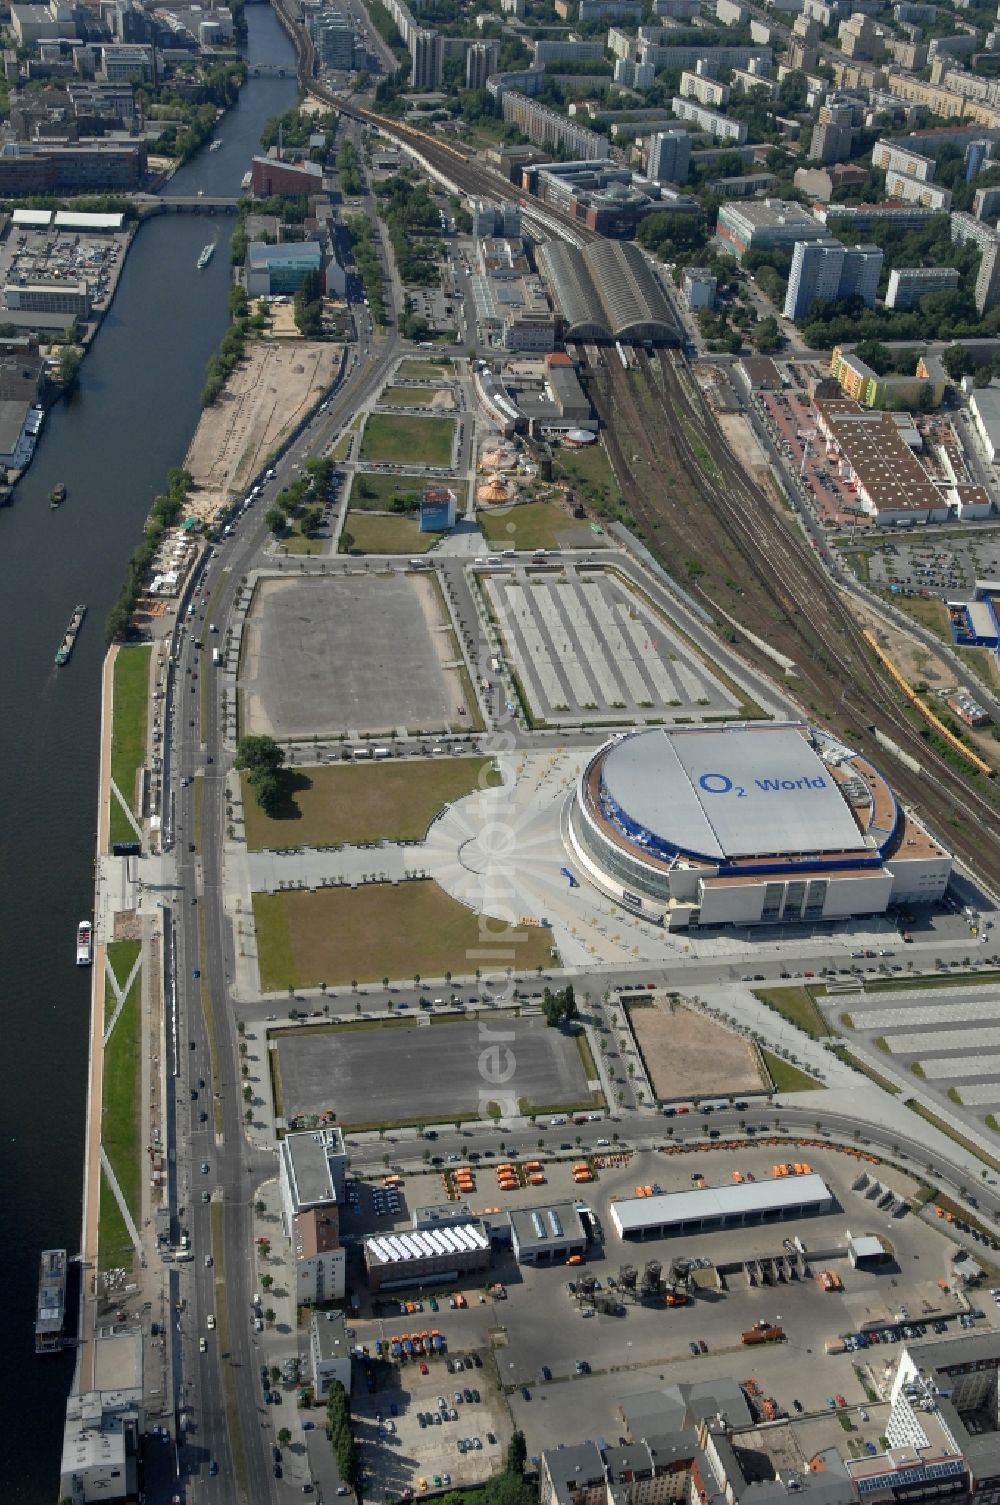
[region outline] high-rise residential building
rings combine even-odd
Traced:
[[[970,183],[984,168],[991,154],[991,142],[985,138],[968,142],[965,153],[965,182]]]
[[[471,90],[485,89],[487,78],[497,71],[499,59],[499,44],[495,41],[476,42],[470,46],[466,55],[466,87]]]
[[[687,131],[672,129],[651,135],[649,146],[647,174],[652,182],[686,182],[689,173],[691,152],[690,135]]]
[[[442,37],[438,32],[424,28],[416,28],[412,34],[410,40],[410,52],[412,68],[411,85],[416,90],[433,90],[439,87],[442,79],[443,57]]]
[[[802,318],[814,301],[830,302],[857,296],[869,307],[873,306],[883,259],[883,252],[875,246],[849,248],[832,238],[795,244],[784,309],[785,317],[794,320]]]
[[[1000,238],[996,238],[984,249],[975,287],[975,302],[977,310],[981,315],[985,313],[1000,301]]]
[[[814,126],[808,154],[808,160],[830,165],[847,159],[850,155],[854,137],[854,129],[852,125],[821,121]]]

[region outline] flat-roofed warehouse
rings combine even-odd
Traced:
[[[640,1240],[776,1221],[782,1218],[812,1216],[835,1211],[835,1199],[822,1178],[816,1172],[767,1180],[669,1193],[643,1198],[623,1199],[611,1205],[611,1219],[620,1237]]]
[[[369,1288],[374,1291],[452,1282],[460,1276],[487,1271],[491,1261],[491,1241],[480,1220],[471,1220],[465,1223],[410,1232],[371,1236],[364,1240],[363,1252]]]
[[[630,242],[598,241],[581,251],[568,243],[551,241],[539,246],[536,259],[553,301],[561,314],[565,340],[679,343],[679,329],[666,295],[641,252]]]
[[[536,1265],[562,1262],[574,1255],[585,1253],[587,1236],[579,1213],[573,1203],[566,1202],[532,1209],[516,1209],[509,1213],[512,1247],[519,1263]]]

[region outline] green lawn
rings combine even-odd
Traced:
[[[1000,971],[985,971],[977,973],[966,973],[945,971],[928,975],[913,973],[893,978],[867,981],[865,985],[866,992],[888,992],[905,989],[935,989],[959,986],[973,986],[983,984],[994,984],[1000,981]]]
[[[761,1055],[772,1080],[776,1091],[798,1092],[819,1089],[821,1085],[817,1080],[793,1065],[776,1056],[765,1049],[761,1049]]]
[[[814,1001],[812,991],[805,986],[794,986],[753,989],[755,996],[791,1023],[804,1031],[813,1038],[827,1037],[833,1033]]]
[[[424,360],[417,358],[406,358],[401,361],[396,373],[397,378],[413,380],[433,380],[447,378],[453,375],[454,369],[451,361]]]
[[[100,1181],[98,1266],[101,1271],[121,1268],[131,1269],[135,1253],[134,1248],[115,1196],[102,1169],[100,1175]]]
[[[478,510],[477,520],[485,538],[492,547],[509,548],[525,551],[540,549],[560,549],[568,534],[576,547],[591,546],[595,541],[589,525],[571,517],[564,509],[547,502],[535,502]]]
[[[609,507],[612,511],[621,505],[622,495],[602,442],[598,442],[581,449],[559,448],[554,457],[554,474],[574,484],[586,500],[598,510]]]
[[[402,408],[409,407],[431,407],[440,389],[398,386],[392,386],[383,391],[378,400],[380,405]]]
[[[367,418],[361,444],[360,459],[374,462],[421,464],[447,468],[451,462],[455,423],[451,417],[400,415],[374,413]]]
[[[145,758],[149,693],[150,645],[122,647],[118,653],[113,674],[113,709],[111,763],[111,774],[123,797],[135,814],[137,772]],[[135,840],[135,834],[116,798],[111,798],[109,843]]]
[[[109,943],[106,948],[108,972],[113,971],[120,988],[124,986],[141,951],[141,942],[129,940]],[[105,983],[105,1028],[112,1015],[117,1004],[117,998],[109,976],[106,972]]]
[[[528,971],[553,964],[551,931],[540,927],[504,927],[500,921],[484,919],[454,899],[430,879],[398,883],[253,894],[253,905],[262,991],[377,981],[385,975],[395,980],[475,973],[476,969]]]
[[[417,520],[403,516],[368,514],[350,509],[340,539],[340,552],[356,554],[421,554],[427,552],[441,535],[435,533],[420,533]]]
[[[420,497],[425,489],[439,484],[438,479],[428,475],[399,475],[371,472],[356,472],[350,490],[350,510],[391,511],[393,502],[397,498],[412,496]]]
[[[141,1193],[142,1155],[139,1140],[140,1077],[140,1012],[141,970],[130,989],[104,1053],[103,1094],[101,1132],[102,1144],[116,1175],[133,1219],[138,1226],[141,1222]],[[124,963],[130,953],[122,950],[115,964],[116,976],[125,981]],[[128,948],[132,943],[119,943]]]
[[[422,840],[432,820],[444,806],[480,788],[494,787],[501,780],[490,757],[342,765],[290,771],[294,789],[290,814],[275,818],[263,813],[249,789],[245,773],[242,782],[247,844],[252,850],[334,845],[383,840]]]

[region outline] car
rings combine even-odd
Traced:
[[[207,1340],[202,1336],[199,1340],[199,1352],[204,1353],[207,1351]]]
[[[303,1430],[315,1430],[315,1423],[311,1421],[303,1421],[302,1426]]]
[[[427,1422],[423,1413],[418,1413],[418,1424],[421,1429],[425,1429],[427,1425]]]
[[[301,1486],[302,1493],[307,1494],[312,1494],[314,1491],[314,1487],[311,1481],[305,1481]]]
[[[441,1484],[447,1487],[451,1484],[451,1477],[449,1473],[446,1472],[441,1475]]]
[[[708,1347],[707,1343],[703,1340],[698,1340],[698,1346],[701,1353],[708,1353]]]
[[[801,1414],[804,1409],[801,1401],[796,1397],[793,1402],[793,1406],[797,1414]]]
[[[211,1268],[213,1265],[213,1256],[210,1254],[206,1254],[204,1257],[204,1264],[205,1268]]]
[[[199,979],[201,975],[200,968],[194,968],[192,971],[192,975],[194,979]],[[192,1048],[194,1048],[194,1045],[192,1041]]]
[[[478,1353],[473,1353],[471,1356],[474,1365],[478,1368],[482,1368],[482,1360]]]
[[[689,1348],[692,1354],[696,1356],[700,1354],[699,1344],[693,1340],[689,1342]]]
[[[272,1457],[274,1462],[282,1462],[282,1453],[280,1447],[276,1444],[272,1444]]]
[[[427,1365],[425,1362],[421,1361],[419,1365],[419,1372],[425,1376],[429,1374],[429,1370]]]
[[[202,1203],[208,1203],[211,1199],[209,1191],[206,1189],[201,1192],[201,1199]]]
[[[575,1373],[578,1375],[583,1375],[588,1374],[592,1371],[588,1361],[584,1360],[577,1360],[575,1364]]]
[[[491,1445],[496,1445],[498,1440],[496,1434],[491,1431],[487,1433],[487,1442]]]
[[[206,1123],[208,1120],[208,1113],[202,1109],[199,1114],[199,1123]]]
[[[552,1377],[552,1373],[550,1367],[544,1364],[541,1368],[541,1376],[544,1381],[550,1381]]]
[[[201,1174],[205,1175],[209,1174],[210,1167],[208,1162],[202,1162],[200,1168]]]
[[[219,1471],[219,1466],[216,1460],[212,1460],[209,1464],[209,1475],[213,1477],[217,1476]]]
[[[456,1405],[461,1404],[463,1399],[462,1393],[460,1391],[456,1391],[453,1398]]]
[[[209,1331],[215,1330],[216,1324],[216,1320],[214,1314],[208,1314],[205,1322]]]
[[[283,1472],[281,1464],[276,1462],[273,1466],[273,1476],[278,1479],[282,1478]]]
[[[471,1392],[472,1398],[472,1402],[475,1404],[481,1404],[481,1395],[478,1389],[473,1388]]]
[[[531,1400],[531,1393],[527,1386],[522,1386],[521,1391],[522,1399],[527,1402]]]
[[[473,1400],[473,1393],[471,1388],[465,1388],[463,1392],[463,1398],[466,1403],[471,1404]]]

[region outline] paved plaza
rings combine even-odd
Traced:
[[[465,700],[457,645],[432,573],[393,571],[294,578],[265,578],[260,582],[245,629],[240,674],[243,728],[249,733],[270,735],[280,740],[365,734],[388,735],[396,730],[433,733],[458,721]]]
[[[483,583],[510,661],[518,676],[535,718],[550,724],[581,722],[720,717],[737,715],[739,702],[709,670],[685,640],[618,577],[607,570],[568,568],[558,575],[525,569],[486,577]]]

